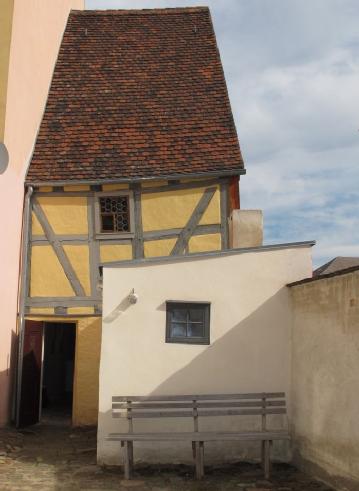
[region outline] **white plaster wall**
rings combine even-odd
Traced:
[[[295,444],[295,459],[299,465],[314,464],[312,468],[308,467],[312,472],[327,471],[327,478],[336,483],[337,489],[359,489],[359,425],[358,421],[359,401],[359,271],[353,273],[315,281],[292,287],[294,321],[293,326],[293,425]],[[355,482],[351,487],[350,480]]]
[[[65,26],[70,9],[83,9],[85,0],[15,0],[10,53],[4,140],[9,153],[9,165],[4,174],[0,175],[0,223],[1,227],[0,248],[1,267],[0,286],[0,309],[1,313],[0,332],[0,426],[9,420],[9,403],[11,379],[11,367],[12,345],[16,335],[17,301],[22,212],[24,189],[24,178],[35,141],[45,105],[54,66]]]
[[[262,210],[249,210],[237,209],[233,211],[229,220],[229,232],[230,248],[237,248],[258,247],[263,245],[263,214]]]
[[[124,428],[125,421],[111,418],[111,399],[113,395],[130,395],[280,391],[289,392],[291,357],[290,353],[291,315],[287,283],[311,275],[311,253],[308,247],[297,248],[216,256],[195,259],[108,268],[104,268],[104,306],[100,371],[99,425],[98,432],[98,462],[110,464],[119,463],[120,445],[105,440],[107,434]],[[211,301],[210,346],[165,343],[165,300]],[[156,444],[136,445],[135,456],[139,460],[171,462],[192,460],[190,445]],[[206,445],[206,461],[258,456],[258,444],[211,444]],[[254,425],[253,419],[237,418],[212,419],[200,424],[202,428],[239,428],[243,425]],[[192,428],[192,420],[183,423],[173,420],[166,422],[166,429]],[[143,422],[135,421],[135,429],[155,430],[158,421]],[[133,287],[139,296],[138,304],[129,305],[127,297]],[[275,453],[283,457],[287,453],[281,444],[276,444]],[[272,424],[282,426],[283,420],[282,416],[273,418]]]

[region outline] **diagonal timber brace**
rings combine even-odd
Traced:
[[[187,246],[190,238],[193,234],[217,189],[216,187],[210,187],[205,190],[197,205],[187,223],[181,232],[171,252],[171,256],[177,255],[181,255]]]
[[[85,297],[86,295],[84,290],[65,252],[61,243],[57,238],[49,222],[48,221],[44,212],[37,200],[35,199],[33,203],[33,210],[36,216],[44,231],[46,237],[49,242],[53,248],[54,251],[74,292],[78,296]]]

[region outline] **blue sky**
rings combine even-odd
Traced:
[[[359,0],[210,0],[204,1],[176,0],[86,0],[86,8],[146,8],[209,5],[212,15],[247,173],[241,180],[241,207],[248,209],[264,209],[265,243],[285,242],[315,239],[317,244],[313,251],[315,265],[319,265],[336,256],[359,256]]]

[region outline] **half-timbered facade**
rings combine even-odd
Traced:
[[[225,250],[229,247],[228,220],[233,210],[239,208],[239,176],[245,173],[209,12],[207,8],[190,8],[140,11],[96,11],[74,12],[70,15],[56,66],[45,112],[26,179],[27,191],[25,204],[20,329],[23,356],[19,359],[18,404],[17,419],[20,424],[37,421],[41,400],[23,392],[34,375],[25,371],[28,339],[41,345],[45,331],[45,345],[52,340],[54,348],[45,361],[45,382],[32,383],[33,390],[47,400],[55,390],[51,385],[51,373],[55,373],[66,391],[68,377],[73,378],[72,424],[93,424],[97,422],[98,400],[98,372],[101,338],[102,299],[100,266],[119,261]],[[72,324],[76,340],[73,348],[64,344],[56,352],[62,331],[55,328],[59,325]],[[64,374],[54,367],[61,357]]]

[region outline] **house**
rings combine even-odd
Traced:
[[[39,1],[19,0],[2,0],[0,22],[0,147],[5,148],[9,158],[0,163],[0,212],[1,234],[0,246],[1,268],[0,287],[1,291],[0,304],[1,315],[0,332],[0,426],[7,424],[11,420],[12,390],[16,361],[17,328],[18,320],[19,263],[21,243],[21,233],[25,175],[29,162],[44,108],[56,58],[70,8],[84,9],[84,0]]]
[[[19,371],[17,417],[18,425],[36,423],[43,411],[68,409],[73,425],[99,425],[98,461],[117,464],[120,450],[104,441],[111,426],[111,393],[168,393],[174,391],[289,391],[290,353],[290,300],[285,284],[311,275],[311,242],[262,246],[262,216],[258,210],[240,210],[239,179],[245,173],[210,15],[207,7],[136,11],[74,11],[70,14],[59,53],[43,117],[26,180],[22,283],[21,367]],[[170,309],[174,316],[179,309],[190,321],[184,332],[181,323],[165,324]],[[140,301],[130,309],[127,298],[131,293]],[[166,447],[161,458],[167,460],[174,451]],[[288,455],[288,448],[277,448],[280,457]],[[243,451],[231,447],[229,453],[235,455]],[[255,456],[256,448],[244,451]],[[152,459],[144,449],[144,458]]]
[[[313,276],[319,276],[337,272],[345,269],[354,267],[359,266],[359,257],[348,257],[338,256],[323,265],[319,267],[313,271]]]
[[[43,412],[68,412],[73,425],[98,425],[98,463],[119,464],[121,446],[105,439],[108,433],[122,425],[111,417],[112,395],[146,395],[286,391],[296,462],[334,470],[348,483],[348,476],[357,479],[355,412],[357,405],[352,376],[357,365],[357,269],[312,278],[311,241],[263,246],[262,212],[240,209],[239,181],[245,172],[209,11],[205,7],[136,11],[72,11],[64,33],[44,113],[26,178],[19,318],[19,363],[16,405],[17,425],[37,423]],[[191,450],[180,445],[136,445],[135,457],[150,462],[183,462],[191,459]],[[206,446],[207,462],[225,458],[259,458],[256,444]],[[328,372],[343,385],[340,406],[343,422],[339,426],[334,419],[335,388],[325,376]],[[291,452],[285,444],[274,445],[274,457],[290,460]],[[276,414],[270,423],[281,429],[286,423]],[[245,418],[242,428],[253,428],[254,422]],[[225,429],[225,422],[208,422],[208,428],[219,425]],[[228,425],[239,429],[238,422],[228,418]],[[329,335],[325,343],[320,343],[326,327]],[[344,360],[340,346],[350,355]],[[326,358],[329,350],[335,362]],[[323,412],[322,401],[328,402]]]
[[[45,110],[27,176],[24,221],[24,241],[22,275],[21,336],[23,359],[18,382],[17,420],[19,424],[35,423],[39,418],[40,392],[49,403],[69,404],[73,425],[96,424],[98,415],[98,376],[100,357],[102,300],[99,266],[109,262],[229,249],[228,219],[239,206],[239,177],[245,173],[212,24],[207,7],[138,11],[71,11],[56,64]],[[40,362],[44,331],[45,335],[45,356],[42,391],[40,371],[34,369]],[[69,379],[73,380],[73,392],[65,382]],[[47,357],[47,348],[50,344],[54,347]]]

